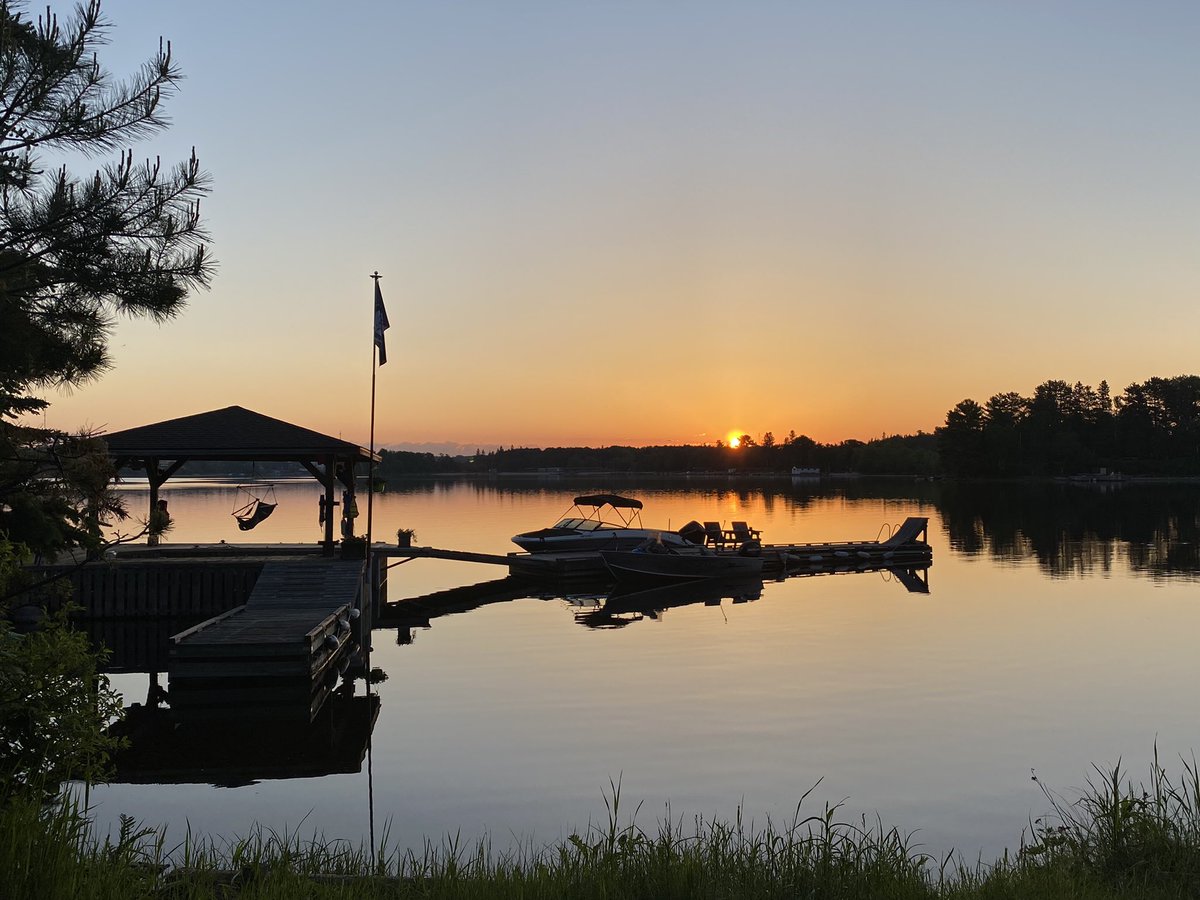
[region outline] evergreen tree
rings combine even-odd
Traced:
[[[968,398],[961,401],[947,413],[945,426],[937,430],[938,445],[943,464],[949,473],[968,476],[984,474],[987,467],[984,442],[985,411],[977,402]]]
[[[62,517],[63,492],[48,498],[46,479],[60,483],[67,470],[93,451],[64,435],[19,427],[17,419],[49,405],[38,393],[48,388],[79,385],[109,368],[108,340],[117,315],[140,316],[163,322],[179,313],[190,290],[208,285],[213,269],[206,252],[199,204],[210,183],[194,155],[170,169],[157,160],[135,163],[130,143],[165,129],[163,102],[173,94],[181,77],[168,42],[128,81],[115,81],[95,55],[110,30],[97,0],[82,5],[63,24],[49,10],[35,19],[25,15],[24,4],[0,1],[0,531],[43,550],[84,539],[88,533]],[[79,177],[51,160],[55,154],[116,155],[110,163]],[[41,534],[12,516],[17,508],[46,514],[28,518],[54,534]]]

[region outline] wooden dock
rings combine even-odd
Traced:
[[[268,561],[324,558],[318,545],[286,544],[217,544],[127,545],[113,550],[111,558],[89,561],[67,552],[54,562],[30,567],[35,580],[45,582],[44,588],[31,594],[31,598],[54,612],[68,598],[75,608],[74,617],[81,619],[202,619],[245,605],[264,566]],[[62,582],[70,585],[69,598],[60,594]]]
[[[932,550],[926,539],[927,519],[923,517],[908,517],[893,537],[883,541],[764,544],[759,550],[764,559],[764,576],[777,577],[802,570],[836,570],[870,564],[876,567],[893,565],[923,567],[931,564]],[[608,575],[603,561],[595,551],[535,553],[515,552],[502,555],[428,547],[409,547],[375,546],[371,553],[378,559],[399,559],[403,562],[417,557],[464,561],[505,566],[511,576],[540,579],[594,579]],[[710,548],[714,553],[734,555],[742,551],[732,543]]]
[[[571,552],[543,553],[513,552],[506,554],[494,554],[429,547],[410,547],[374,546],[371,551],[375,557],[385,559],[398,559],[402,562],[419,558],[427,558],[482,563],[506,567],[511,575],[542,578],[592,577],[605,570],[603,564],[596,552]]]
[[[40,566],[35,572],[44,579],[57,576],[71,585],[69,598],[76,608],[76,617],[83,619],[138,619],[212,616],[246,603],[267,558],[241,557],[222,559],[209,558],[177,559],[137,558],[99,561],[78,565]],[[62,605],[62,597],[49,590],[43,602],[52,610]]]
[[[172,636],[168,662],[169,688],[172,709],[228,708],[239,703],[256,705],[273,702],[292,710],[303,707],[312,719],[336,683],[339,669],[354,642],[351,611],[360,608],[364,576],[364,562],[314,559],[266,561],[246,603]]]

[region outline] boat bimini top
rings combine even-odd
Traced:
[[[573,500],[574,505],[567,513],[553,528],[576,530],[596,530],[602,528],[641,528],[640,512],[644,504],[639,500],[613,494],[580,495]],[[605,522],[602,511],[606,507],[611,508],[620,522]],[[571,512],[578,512],[578,516],[571,516]],[[591,509],[590,514],[584,509]]]
[[[612,494],[591,494],[575,497],[573,505],[557,523],[551,527],[516,535],[511,539],[524,550],[531,552],[596,552],[602,549],[630,549],[652,539],[683,545],[684,538],[668,530],[644,528],[639,515],[643,505],[641,501]]]

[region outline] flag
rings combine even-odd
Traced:
[[[383,301],[378,280],[375,280],[374,318],[374,344],[378,349],[378,362],[381,367],[387,360],[386,353],[384,332],[390,327]]]

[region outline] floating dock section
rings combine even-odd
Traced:
[[[364,562],[312,558],[266,562],[246,603],[172,636],[168,662],[170,706],[193,713],[204,708],[227,711],[232,705],[275,706],[291,715],[302,709],[310,720],[315,717],[348,661],[364,582]]]

